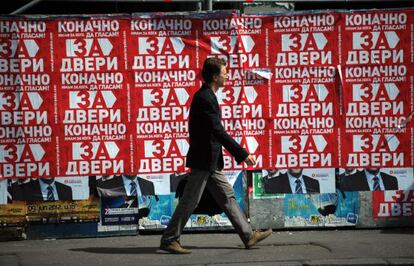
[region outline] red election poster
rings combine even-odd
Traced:
[[[408,13],[403,11],[378,11],[374,12],[359,12],[344,14],[342,29],[343,39],[350,40],[342,45],[342,61],[345,66],[340,69],[342,80],[343,120],[341,133],[342,167],[409,167],[413,165],[412,150],[412,123],[408,124],[413,108],[413,71],[410,61],[410,42],[410,24],[408,20]]]
[[[340,15],[337,13],[331,13],[277,15],[272,17],[273,21],[266,26],[266,31],[269,37],[269,58],[270,66],[275,67],[288,67],[292,69],[293,74],[298,73],[293,71],[299,67],[308,66],[337,66],[339,61],[338,50],[338,42],[333,40],[338,40]]]
[[[126,66],[126,34],[129,20],[125,18],[107,17],[87,17],[89,18],[61,19],[56,21],[54,31],[54,44],[60,49],[55,49],[55,58],[59,81],[55,88],[57,97],[55,101],[60,132],[58,140],[59,175],[65,176],[121,174],[130,171],[130,157],[131,135],[128,130],[129,126],[130,106],[128,99],[128,91],[129,73]]]
[[[133,80],[131,91],[131,119],[135,128],[133,160],[134,164],[132,171],[140,173],[185,172],[185,158],[189,147],[188,132],[188,121],[191,98],[200,85],[197,79],[199,64],[199,54],[197,44],[198,29],[194,19],[187,16],[173,16],[132,17],[130,35],[128,39],[128,52],[129,66],[132,70]]]
[[[373,217],[377,219],[404,218],[402,217],[413,218],[414,216],[414,190],[398,190],[396,191],[374,191],[372,196],[373,200]]]
[[[267,40],[264,29],[264,17],[252,16],[241,17],[230,14],[222,14],[221,16],[209,17],[202,20],[203,31],[201,37],[202,61],[208,57],[218,57],[226,60],[228,77],[224,87],[219,89],[216,93],[222,114],[222,122],[225,130],[251,154],[257,159],[256,168],[260,169],[269,164],[268,159],[269,149],[265,144],[268,140],[269,108],[269,83],[271,72],[267,67],[266,46]],[[224,149],[224,169],[231,170],[247,168],[245,164],[238,164],[228,152]]]
[[[342,14],[341,27],[342,48],[340,51],[343,65],[398,65],[410,63],[411,57],[411,49],[410,45],[412,41],[410,32],[412,11],[402,10],[395,10],[379,11],[351,12]]]
[[[53,71],[51,61],[51,54],[53,50],[51,45],[50,22],[46,20],[26,19],[11,19],[0,19],[0,158],[0,178],[48,177],[55,174],[56,151],[53,135],[56,134],[53,122],[53,92],[51,71]]]
[[[269,36],[269,51],[270,63],[274,74],[271,85],[272,135],[270,147],[271,151],[271,168],[324,168],[337,166],[338,162],[337,156],[338,152],[337,140],[338,136],[337,123],[339,115],[338,98],[336,83],[336,66],[338,62],[337,43],[328,40],[336,40],[338,36],[339,15],[330,13],[323,13],[319,14],[297,15],[282,15],[272,17],[273,21],[266,29]]]

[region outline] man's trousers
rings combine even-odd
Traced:
[[[175,240],[179,241],[180,236],[187,221],[198,204],[203,193],[204,189],[208,189],[211,194],[230,220],[233,226],[243,242],[247,243],[252,235],[252,229],[246,217],[240,208],[235,198],[233,189],[223,172],[219,170],[212,172],[204,170],[192,169],[184,190],[182,198],[180,199],[176,209],[168,225],[163,234],[161,241],[163,243],[167,243]]]

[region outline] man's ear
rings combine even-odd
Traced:
[[[216,75],[212,75],[214,76],[212,77],[214,82],[216,82],[218,80],[218,76],[220,75],[214,74]]]

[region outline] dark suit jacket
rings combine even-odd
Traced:
[[[44,201],[43,196],[41,192],[40,181],[41,180],[37,179],[21,185],[17,185],[13,188],[12,186],[12,200],[31,201]],[[72,191],[71,187],[58,182],[54,182],[56,187],[59,200],[64,200],[71,201],[73,200]]]
[[[125,196],[128,194],[125,190],[122,176],[116,176],[111,179],[103,181],[102,180],[102,179],[96,181],[96,187],[98,192],[101,197],[108,197]],[[151,182],[142,178],[138,177],[138,183],[140,187],[142,195],[155,195],[155,193],[154,184]]]
[[[10,193],[12,201],[13,200],[23,200],[24,195],[23,188],[22,188],[25,183],[20,184],[18,181],[13,183],[12,184],[9,189],[10,189]]]
[[[266,193],[292,193],[287,173],[282,173],[284,174],[281,174],[277,177],[269,179],[263,179],[263,185],[265,194]],[[308,176],[304,175],[302,175],[307,193],[320,193],[320,188],[319,181]]]
[[[345,191],[370,191],[370,189],[366,176],[365,171],[360,171],[348,176],[344,176],[341,180],[341,189]],[[396,177],[389,175],[385,173],[381,172],[381,177],[386,191],[387,190],[397,190],[398,188],[398,182]]]
[[[348,178],[349,175],[353,175],[359,172],[358,170],[356,171],[352,174],[346,175],[346,173],[344,172],[338,175],[340,176],[337,176],[336,181],[336,188],[342,191],[344,191],[343,187],[341,186],[343,186],[345,181],[343,180],[347,178]]]
[[[213,91],[205,84],[204,84],[194,95],[191,105],[189,119],[189,134],[190,144],[186,164],[187,167],[210,171],[214,171],[218,169],[222,169],[224,165],[223,159],[222,146],[224,146],[235,158],[238,163],[242,162],[249,154],[231,137],[227,133],[224,129],[221,123],[221,113],[217,99]]]

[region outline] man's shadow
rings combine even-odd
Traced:
[[[82,248],[68,249],[71,251],[82,252],[102,254],[151,254],[156,253],[159,249],[158,245],[157,247],[128,247],[122,248],[118,247],[92,247]],[[190,249],[197,250],[211,250],[215,249],[222,250],[240,250],[245,248],[241,246],[237,247],[211,247],[187,246],[185,247]]]

